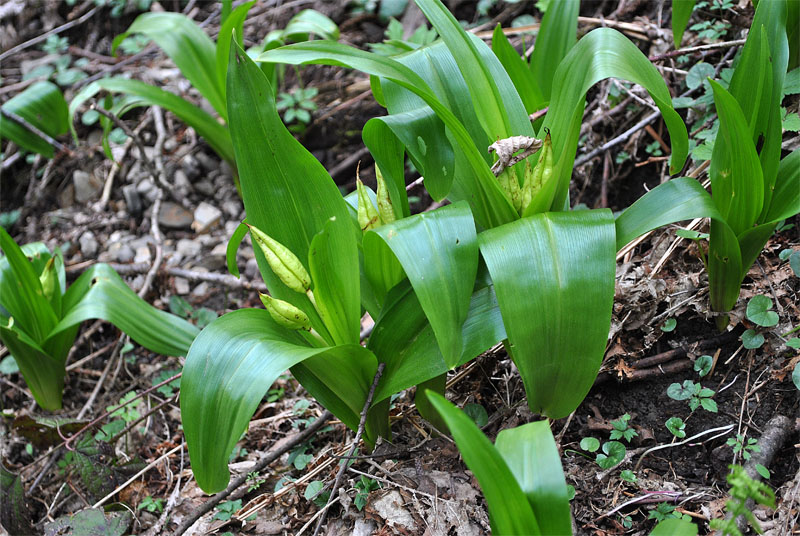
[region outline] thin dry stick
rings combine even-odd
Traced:
[[[55,35],[81,24],[91,18],[98,10],[100,6],[96,6],[79,18],[66,23],[14,47],[0,54],[0,62],[4,59],[24,49],[44,41],[51,35]]]
[[[682,441],[676,443],[664,444],[653,447],[643,452],[634,468],[634,472],[637,472],[644,458],[649,454],[658,450],[680,446],[706,435],[717,432],[722,432],[721,436],[729,432],[735,428],[736,424],[731,424],[729,425],[710,429],[685,439]]]
[[[734,47],[745,44],[746,39],[703,45],[676,50],[660,55],[652,56],[648,58],[650,61],[654,62],[689,54],[696,52]]]
[[[86,402],[76,417],[76,420],[81,420],[86,413],[92,406],[104,382],[107,377],[122,342],[123,338],[120,335],[110,357],[88,400]]]
[[[249,472],[259,472],[299,444],[304,442],[323,426],[332,415],[329,411],[325,411],[322,415],[304,430],[295,435],[273,451],[269,452],[251,468]],[[173,532],[171,536],[181,536],[201,517],[212,510],[216,505],[229,496],[238,488],[247,482],[248,474],[244,474],[232,480],[228,487],[208,500],[186,517],[178,528]]]
[[[177,503],[177,500],[180,494],[181,476],[184,466],[184,451],[181,450],[180,468],[178,474],[177,482],[172,492],[169,497],[161,515],[157,521],[148,531],[144,533],[144,536],[155,536],[160,534],[169,516],[171,511]]]
[[[341,462],[341,466],[336,476],[329,500],[323,509],[323,513],[319,519],[314,532],[312,536],[317,536],[326,518],[328,509],[333,503],[332,499],[336,497],[339,488],[348,465],[347,459],[352,458],[353,455],[360,442],[365,427],[368,410],[371,405],[375,390],[385,367],[385,363],[380,363],[376,372],[366,400],[360,416],[360,420],[354,441],[345,460]]]
[[[118,487],[113,491],[94,504],[91,508],[97,508],[103,504],[119,492],[124,489],[160,462],[184,447],[185,445],[181,444],[150,463],[144,468]]]
[[[121,166],[117,161],[113,161],[111,169],[108,174],[105,182],[101,198],[94,206],[94,210],[98,212],[104,211],[109,201],[115,177],[121,168]],[[133,131],[137,136],[153,117],[149,109],[142,120]],[[122,152],[120,160],[124,159],[133,143],[135,137],[128,137],[122,147]]]

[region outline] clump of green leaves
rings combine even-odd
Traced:
[[[753,438],[747,438],[742,434],[737,434],[736,437],[727,438],[726,445],[733,447],[733,452],[736,454],[740,454],[744,460],[749,460],[753,453],[760,452],[760,448],[757,443],[757,439]]]
[[[313,99],[317,96],[318,92],[317,88],[296,88],[289,92],[282,92],[278,94],[277,109],[284,111],[283,118],[288,125],[296,122],[307,126],[311,121],[311,112],[317,110],[317,106]]]
[[[186,299],[178,295],[171,295],[169,301],[169,308],[172,313],[182,318],[195,320],[194,321],[198,328],[202,329],[218,317],[218,314],[213,310],[203,307],[195,309]]]
[[[686,425],[684,421],[680,418],[676,417],[671,417],[666,421],[665,425],[667,428],[676,438],[681,439],[685,437],[686,433],[685,429]]]
[[[367,503],[369,493],[380,488],[380,484],[375,480],[362,475],[355,485],[357,492],[354,503],[359,511],[361,511]]]
[[[626,413],[618,419],[611,422],[613,428],[610,435],[610,439],[615,440],[622,438],[629,443],[633,438],[638,436],[638,433],[630,427],[629,422],[631,418],[630,414]]]
[[[325,489],[325,485],[323,481],[315,480],[308,484],[304,492],[304,498],[307,500],[311,500],[317,506],[321,508],[326,505],[330,497],[330,491]]]
[[[695,411],[698,407],[702,407],[706,410],[715,413],[718,411],[717,405],[712,397],[716,394],[713,390],[700,386],[702,385],[691,380],[685,380],[682,384],[676,383],[671,384],[667,390],[667,395],[674,400],[688,400],[691,411]]]
[[[659,522],[672,518],[679,519],[686,521],[690,521],[691,517],[675,511],[675,507],[665,502],[657,503],[657,507],[649,512],[648,519],[654,519]]]
[[[726,501],[725,510],[733,516],[729,520],[717,519],[711,520],[710,527],[714,530],[720,531],[723,536],[742,536],[742,532],[737,527],[736,520],[739,516],[743,516],[756,532],[761,534],[762,530],[752,511],[746,505],[746,500],[751,499],[756,503],[771,508],[775,508],[775,496],[773,491],[765,484],[750,477],[741,465],[730,465],[731,472],[727,476],[727,481],[731,487],[730,491],[731,499]]]
[[[148,495],[137,505],[137,510],[145,510],[152,513],[162,513],[164,506],[164,499],[158,498],[154,498]]]
[[[773,306],[773,302],[769,297],[762,295],[755,295],[748,302],[746,310],[746,314],[747,318],[759,327],[772,327],[778,324],[779,318],[776,312],[771,310]],[[741,337],[743,346],[748,349],[756,349],[762,346],[765,341],[764,335],[751,328],[742,333]]]
[[[237,511],[242,508],[242,499],[237,499],[237,500],[221,502],[217,507],[217,511],[214,515],[212,519],[226,521],[230,519],[233,515]]]

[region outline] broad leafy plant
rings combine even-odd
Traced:
[[[711,219],[706,266],[709,278],[711,308],[720,313],[730,312],[738,299],[741,283],[779,222],[800,212],[800,150],[796,150],[781,159],[782,131],[780,109],[783,84],[791,52],[786,30],[799,24],[797,10],[788,10],[785,0],[758,3],[752,27],[727,90],[716,81],[711,80],[720,125],[713,151],[709,171],[713,195],[709,195],[694,179],[681,178],[662,184],[641,198],[618,219],[618,245],[652,228],[688,218],[707,217]],[[719,326],[727,325],[727,316],[719,315]],[[660,212],[660,217],[653,218],[654,212]]]
[[[198,330],[186,321],[150,306],[130,289],[115,271],[105,264],[95,264],[82,275],[67,289],[63,258],[59,249],[52,253],[41,243],[28,244],[20,248],[6,231],[0,228],[0,247],[5,255],[0,260],[0,339],[14,358],[36,401],[45,410],[61,409],[66,357],[75,340],[80,323],[90,319],[103,319],[115,325],[141,345],[157,353],[168,355],[185,355]]]
[[[343,199],[327,172],[285,129],[277,112],[267,77],[239,46],[232,46],[226,89],[227,109],[247,216],[261,271],[271,296],[264,299],[267,310],[248,309],[231,312],[211,323],[194,341],[185,365],[181,400],[184,427],[197,481],[207,492],[221,489],[229,482],[226,459],[270,385],[287,367],[312,395],[354,430],[379,362],[386,365],[367,418],[366,441],[388,433],[388,405],[391,395],[415,385],[442,392],[445,373],[503,340],[520,371],[532,410],[556,419],[572,412],[589,390],[599,368],[608,334],[614,290],[614,258],[618,235],[611,211],[564,211],[587,89],[608,76],[623,77],[645,85],[664,114],[673,142],[673,168],[680,169],[687,154],[687,134],[658,72],[632,43],[613,29],[595,30],[573,45],[577,2],[553,3],[540,33],[543,51],[533,61],[561,61],[552,73],[526,79],[541,84],[541,98],[528,106],[550,105],[537,138],[517,86],[497,54],[466,32],[437,0],[419,0],[419,5],[442,39],[394,60],[331,42],[301,43],[265,52],[259,60],[291,64],[326,63],[355,67],[373,75],[373,91],[390,115],[369,121],[362,136],[376,160],[379,188],[375,194],[364,189]],[[449,199],[452,204],[428,213],[410,215],[402,164],[406,153],[424,175],[427,189],[436,200]],[[530,149],[543,148],[527,159],[502,149],[496,163],[486,150],[497,141],[520,136]],[[359,345],[360,316],[366,310],[377,322],[366,348]],[[232,255],[248,228],[241,227],[229,246],[229,262]],[[530,66],[506,53],[506,62],[531,71]],[[435,413],[421,396],[417,406],[431,418]],[[554,39],[562,31],[572,32],[573,39]]]
[[[12,116],[15,115],[23,119],[43,133],[53,138],[67,132],[68,126],[67,104],[60,90],[55,84],[45,81],[35,83],[22,92],[10,99],[2,105],[2,110]],[[48,158],[52,158],[54,154],[54,147],[50,142],[2,113],[0,117],[0,139],[8,139],[26,150],[40,154]]]

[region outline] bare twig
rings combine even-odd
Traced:
[[[55,35],[81,24],[91,18],[98,10],[100,6],[96,6],[79,18],[57,27],[36,37],[22,43],[0,54],[0,62],[6,58],[13,55],[22,50],[39,43],[47,40],[51,35]]]
[[[375,374],[373,381],[360,416],[360,420],[353,443],[347,455],[348,458],[352,457],[355,451],[358,446],[365,427],[368,410],[371,405],[375,390],[385,367],[385,363],[380,363]],[[322,510],[323,512],[316,526],[313,536],[317,536],[325,520],[328,509],[333,504],[333,500],[337,495],[338,488],[340,487],[343,477],[349,462],[343,461],[337,474],[334,482],[329,501]]]
[[[638,471],[644,458],[649,454],[658,450],[680,446],[712,433],[720,432],[722,433],[713,437],[718,437],[718,435],[723,435],[728,433],[734,429],[736,425],[731,423],[730,425],[713,428],[694,435],[681,441],[676,443],[664,444],[653,447],[643,452],[634,468],[634,472]]]
[[[138,472],[125,482],[93,505],[92,508],[97,508],[103,504],[119,492],[124,489],[163,460],[164,460],[179,450],[183,449],[184,445],[182,443],[150,463],[140,471]]]
[[[722,49],[744,45],[747,40],[743,39],[726,42],[709,44],[675,50],[664,54],[649,57],[648,59],[653,62],[666,60],[667,59],[698,52],[718,49]]]
[[[144,533],[144,536],[155,536],[161,533],[164,526],[172,510],[177,503],[178,498],[180,494],[181,476],[184,466],[184,451],[181,449],[181,459],[178,474],[177,482],[172,492],[169,497],[160,517],[154,525]]]
[[[76,420],[81,420],[91,407],[93,404],[110,370],[116,356],[122,343],[123,337],[120,336],[111,355],[108,360],[101,376],[97,382],[89,398],[77,415]]]
[[[94,206],[94,210],[98,212],[104,211],[109,201],[115,177],[121,166],[117,161],[113,161],[111,169],[108,174],[105,182],[101,198]],[[147,126],[152,118],[152,114],[149,109],[145,114],[143,118],[134,130],[134,133],[138,135],[141,130]],[[129,136],[123,145],[120,160],[124,159],[128,152],[134,141],[134,137]]]
[[[286,441],[278,448],[269,452],[251,468],[249,472],[259,472],[296,446],[307,440],[333,416],[329,411],[325,411],[321,416],[304,430]],[[212,510],[215,506],[232,494],[247,481],[248,474],[244,474],[232,480],[228,487],[212,497],[186,517],[178,528],[173,532],[171,536],[181,536],[201,517]]]

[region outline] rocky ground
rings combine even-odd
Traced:
[[[800,246],[797,216],[774,235],[746,280],[729,333],[719,336],[708,313],[707,279],[693,242],[676,238],[674,228],[655,231],[620,255],[617,270],[617,293],[606,359],[595,386],[575,414],[553,423],[569,484],[576,488],[572,505],[576,534],[648,534],[659,515],[688,514],[706,534],[709,520],[723,515],[728,464],[744,462],[727,440],[773,437],[773,452],[753,453],[769,470],[777,508],[755,510],[767,534],[784,535],[796,530],[800,485],[797,420],[798,392],[790,376],[799,357],[782,336],[797,325],[800,281],[780,252]],[[171,114],[142,108],[123,117],[145,144],[145,157],[162,161],[170,187],[153,219],[158,190],[131,139],[111,143],[115,164],[104,155],[99,126],[78,124],[79,145],[64,137],[65,149],[49,160],[25,154],[4,140],[0,204],[4,225],[19,243],[38,241],[63,249],[69,280],[96,262],[108,262],[139,292],[153,263],[161,256],[156,278],[145,297],[152,305],[184,315],[201,326],[229,310],[260,306],[257,291],[263,288],[249,241],[238,252],[241,280],[227,275],[224,256],[228,240],[245,215],[228,166],[191,130]],[[122,441],[90,450],[66,451],[2,347],[0,351],[3,462],[22,479],[32,533],[78,534],[95,506],[114,504],[113,512],[94,520],[108,534],[170,534],[211,500],[194,483],[182,436],[175,383],[151,391],[137,402],[124,417],[105,414],[131,392],[141,393],[180,372],[182,359],[161,357],[128,342],[112,325],[86,323],[69,358],[63,410],[57,416],[105,425],[121,420],[132,428]],[[403,393],[394,401],[393,442],[356,461],[326,522],[325,534],[488,535],[490,526],[479,487],[450,439],[435,436],[412,408],[413,393]],[[248,480],[198,519],[185,534],[311,534],[321,506],[311,498],[316,481],[331,482],[353,435],[334,420],[264,469],[253,471],[259,459],[289,440],[324,412],[287,372],[271,390],[230,460],[232,471]],[[571,197],[575,203],[620,210],[666,178],[666,130],[660,120],[627,134],[627,130],[650,112],[645,91],[607,80],[590,91]],[[0,42],[4,50],[97,12],[58,34],[66,39],[71,63],[86,76],[63,86],[68,99],[91,77],[114,70],[158,85],[205,106],[167,57],[153,47],[119,58],[111,57],[111,41],[140,13],[135,1],[113,17],[112,7],[76,2],[9,0],[0,7]],[[373,99],[364,75],[326,66],[287,72],[283,88],[316,87],[316,109],[298,137],[328,169],[344,193],[354,190],[356,164],[361,160],[363,180],[375,182],[359,132],[368,118],[385,113]],[[457,405],[478,404],[487,411],[483,430],[489,435],[532,420],[516,370],[501,348],[495,348],[451,374],[449,396]],[[254,45],[304,7],[320,9],[340,26],[342,42],[363,46],[381,41],[387,22],[365,2],[299,2],[258,1],[245,24],[245,42]],[[583,3],[579,34],[602,24],[620,27],[651,57],[671,50],[669,5],[631,0]],[[452,2],[450,7],[482,36],[496,24],[535,23],[540,16],[532,2]],[[740,40],[752,17],[752,7],[744,1],[722,10],[699,9],[690,24],[723,22],[719,36],[688,30],[683,47]],[[0,102],[4,102],[35,80],[35,69],[56,61],[40,42],[2,60]],[[733,44],[660,63],[674,96],[686,90],[687,71],[700,60],[716,68],[728,67],[736,49]],[[759,294],[773,299],[780,324],[763,332],[767,342],[757,350],[745,349],[739,336],[752,325],[743,313],[748,299]],[[606,471],[580,445],[585,437],[607,441],[626,421],[634,432],[623,464]],[[666,394],[671,384],[691,379],[714,391],[718,411],[695,410]],[[216,3],[166,1],[149,7],[184,12],[215,37],[221,11]],[[676,440],[663,424],[672,416],[684,419],[687,442]],[[432,202],[420,187],[411,190],[414,211],[425,210]],[[406,27],[419,25],[421,13],[411,8],[397,14]],[[714,360],[710,374],[700,378],[695,368],[705,354]],[[695,135],[703,125],[689,111],[685,117]],[[797,147],[797,133],[785,131],[785,149]],[[798,111],[796,94],[784,102],[790,114]],[[607,152],[592,151],[612,140]],[[703,176],[699,160],[690,169]]]

